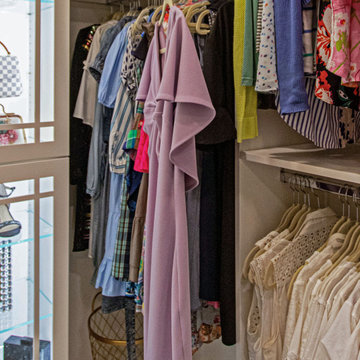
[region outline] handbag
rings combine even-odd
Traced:
[[[12,55],[4,44],[0,40],[0,45],[4,48],[7,53],[6,55],[0,55],[0,98],[19,97],[22,93],[22,86],[20,74],[19,63],[17,56]]]
[[[12,145],[27,144],[27,139],[25,129],[21,129],[1,130],[0,128],[0,146]],[[22,124],[23,120],[21,116],[13,113],[6,113],[4,108],[2,104],[0,104],[0,107],[5,115],[0,115],[0,125],[18,124]]]

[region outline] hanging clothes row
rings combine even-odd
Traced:
[[[360,11],[359,5],[353,1],[343,2],[336,0],[303,1],[289,0],[247,0],[235,2],[234,55],[234,65],[237,133],[239,142],[258,136],[257,119],[257,99],[259,99],[259,108],[272,108],[274,104],[270,101],[269,95],[277,96],[276,103],[277,111],[286,123],[296,131],[310,140],[317,146],[325,148],[339,148],[358,141],[360,133],[360,104],[359,81],[360,56],[356,56],[359,51],[360,36],[357,30],[359,26],[358,15]]]
[[[144,355],[146,359],[190,359],[202,344],[211,342],[221,337],[224,344],[232,345],[236,343],[235,304],[235,149],[236,132],[234,114],[234,82],[232,64],[234,1],[217,1],[165,3],[159,9],[153,6],[127,14],[92,28],[91,40],[83,44],[83,38],[89,29],[83,29],[78,36],[77,49],[88,54],[82,57],[81,81],[72,94],[75,98],[73,118],[79,128],[90,131],[91,140],[81,138],[88,150],[88,156],[77,152],[78,130],[71,132],[72,154],[83,174],[87,163],[86,181],[83,175],[78,181],[78,213],[84,215],[81,204],[86,192],[79,192],[80,184],[91,198],[90,240],[81,241],[81,229],[76,233],[77,250],[88,248],[95,268],[93,282],[96,288],[101,288],[103,301],[102,310],[108,312],[123,308],[125,299],[136,302],[136,310],[144,313]],[[79,77],[79,61],[74,52],[73,71]],[[128,345],[129,359],[137,355]],[[129,333],[128,344],[134,343]]]
[[[253,295],[247,323],[247,340],[250,359],[281,359],[285,360],[302,359],[313,360],[338,359],[357,359],[360,353],[359,336],[360,315],[359,311],[360,301],[359,293],[360,281],[359,263],[360,257],[360,232],[358,210],[355,221],[351,218],[350,207],[351,200],[358,208],[359,190],[347,187],[340,187],[339,193],[344,194],[349,208],[348,215],[338,218],[330,207],[314,209],[311,205],[312,191],[306,189],[310,187],[310,179],[302,176],[295,176],[291,182],[297,191],[304,194],[304,204],[294,203],[284,214],[277,228],[255,243],[254,247],[248,255],[243,265],[243,276],[253,285]]]

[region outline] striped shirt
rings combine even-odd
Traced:
[[[116,100],[113,116],[112,118],[109,142],[109,156],[110,170],[111,172],[123,174],[125,172],[126,160],[126,156],[123,150],[123,145],[127,138],[128,133],[134,121],[134,101],[130,97],[126,85],[122,82],[119,89]]]
[[[308,100],[310,108],[306,111],[291,114],[281,115],[282,119],[293,129],[310,140],[318,147],[329,149],[334,149],[344,147],[348,144],[356,142],[360,134],[360,112],[331,105],[319,99],[315,96],[315,79],[310,78],[306,78],[305,85],[308,96]],[[277,109],[280,115],[279,97],[277,94],[276,101]]]

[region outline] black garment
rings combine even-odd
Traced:
[[[145,36],[143,36],[143,37],[135,50],[132,51],[132,55],[138,59],[144,61],[145,61],[148,51],[149,43],[148,38]]]
[[[236,343],[236,310],[235,287],[235,165],[235,142],[231,140],[215,145],[198,145],[198,150],[202,152],[201,200],[200,213],[200,298],[209,301],[220,301],[220,312],[222,332],[222,342],[226,345],[232,345]]]
[[[132,51],[132,55],[136,57],[136,58],[140,60],[145,61],[151,41],[154,35],[154,25],[150,22],[146,23],[143,23],[142,26],[143,31],[144,29],[143,36],[143,37],[137,47],[137,48]]]
[[[212,101],[216,111],[216,118],[195,138],[199,149],[204,150],[205,160],[208,156],[208,164],[203,162],[202,185],[202,193],[200,215],[200,242],[201,246],[200,265],[204,268],[200,270],[201,293],[208,297],[220,299],[220,307],[222,334],[222,342],[227,345],[232,345],[236,343],[235,282],[235,141],[236,137],[235,120],[234,80],[233,75],[233,32],[234,2],[217,0],[212,5],[217,12],[216,18],[207,39],[203,56],[204,62],[204,75]],[[202,253],[203,249],[209,257],[204,263]],[[212,288],[212,292],[208,291],[207,287]],[[203,275],[208,271],[208,275]]]
[[[234,6],[233,2],[229,1],[221,5],[218,9],[216,18],[206,41],[203,57],[204,64],[203,69],[204,75],[213,105],[216,111],[216,115],[213,121],[202,131],[196,137],[197,144],[214,144],[219,143],[233,139],[236,139],[235,116],[233,65],[233,28]]]
[[[209,145],[200,147],[202,156],[202,168],[200,202],[200,299],[211,301],[220,301],[220,293],[219,289],[220,283],[220,257],[221,245],[219,239],[221,239],[221,192],[218,187],[221,183],[221,178],[217,177],[223,173],[221,163],[217,158],[217,150],[216,146]],[[220,164],[220,169],[216,168]]]
[[[71,71],[70,94],[70,183],[77,186],[76,211],[76,216],[75,233],[73,247],[73,251],[82,251],[88,249],[89,238],[91,203],[90,197],[86,193],[86,181],[88,156],[91,138],[91,134],[92,130],[90,126],[83,124],[82,120],[73,117],[75,107],[83,73],[83,63],[86,59],[93,34],[95,33],[96,24],[80,30],[77,37],[72,63]]]
[[[274,94],[272,94],[258,93],[257,99],[258,98],[257,104],[257,108],[260,109],[266,110],[267,109],[271,109],[276,110],[277,108],[275,102],[276,95]]]
[[[235,274],[235,141],[229,141],[218,145],[219,146],[218,157],[222,163],[222,170],[223,168],[222,179],[221,196],[222,200],[221,207],[222,211],[221,216],[221,241],[220,264],[220,310],[222,333],[222,342],[226,345],[232,345],[236,343],[236,313]]]

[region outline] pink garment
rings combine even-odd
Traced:
[[[145,101],[144,112],[144,130],[149,136],[149,186],[146,225],[147,237],[144,264],[144,359],[149,360],[192,360],[188,241],[185,193],[198,185],[195,142],[195,136],[211,122],[215,114],[198,59],[194,43],[182,12],[175,7],[171,7],[166,38],[162,27],[156,25],[154,37],[150,46],[137,96],[138,100]],[[160,48],[166,48],[165,55],[160,55]]]
[[[207,301],[207,304],[214,307],[216,309],[220,309],[220,302],[216,301]]]
[[[331,55],[327,67],[328,70],[334,73],[342,78],[342,83],[348,84],[349,83],[360,82],[360,2],[357,0],[332,0],[332,10],[333,8],[332,19],[331,48]]]
[[[139,144],[134,164],[134,170],[139,171],[137,172],[148,173],[149,171],[149,159],[148,154],[149,138],[147,134],[144,131],[142,125],[141,130]]]

